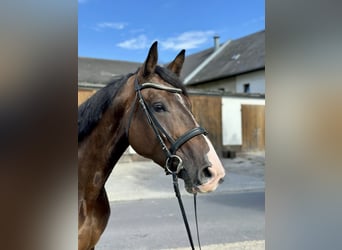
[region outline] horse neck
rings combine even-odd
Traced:
[[[79,147],[79,175],[86,172],[85,182],[92,181],[93,177],[91,173],[96,174],[101,177],[100,180],[101,185],[104,184],[115,165],[129,145],[129,144],[125,130],[127,109],[126,104],[115,99],[122,99],[120,98],[115,98],[112,104],[104,113],[98,124],[93,130],[89,136],[83,140]]]

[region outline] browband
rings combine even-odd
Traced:
[[[136,90],[141,90],[147,88],[152,88],[160,90],[163,90],[174,93],[181,93],[183,92],[182,89],[178,88],[176,88],[165,86],[160,84],[152,83],[145,83],[141,84],[136,84],[135,87]]]

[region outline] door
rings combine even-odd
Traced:
[[[241,105],[242,125],[242,151],[264,151],[265,149],[265,105]]]
[[[222,111],[221,96],[194,95],[190,95],[190,99],[192,103],[192,111],[195,117],[199,124],[209,132],[208,137],[212,143],[218,155],[221,156],[222,154]]]

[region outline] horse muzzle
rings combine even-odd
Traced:
[[[220,165],[219,166],[215,166],[207,167],[201,170],[198,177],[199,181],[200,184],[194,187],[194,191],[201,193],[206,193],[210,192],[215,191],[218,186],[224,181],[225,172],[223,167],[224,166]]]
[[[215,190],[218,186],[219,184],[223,182],[223,179],[225,175],[225,170],[222,164],[211,143],[206,136],[205,138],[209,147],[209,151],[206,156],[210,166],[201,169],[198,175],[199,184],[195,188],[198,192],[203,193],[211,192]]]

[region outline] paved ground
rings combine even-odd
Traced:
[[[264,199],[254,198],[264,194],[265,185],[264,180],[265,154],[256,154],[239,155],[234,159],[221,159],[225,168],[227,173],[225,180],[213,194],[207,194],[207,198],[214,200],[221,196],[234,196],[241,200],[234,204],[221,204],[223,213],[230,211],[229,221],[223,222],[226,218],[217,214],[214,218],[218,218],[215,227],[219,226],[223,230],[227,230],[229,236],[220,240],[208,242],[202,246],[202,250],[216,250],[220,249],[237,250],[245,250],[249,249],[258,250],[265,249],[264,232]],[[152,207],[148,203],[159,204],[165,204],[170,199],[170,210],[167,214],[174,214],[177,218],[180,216],[172,186],[171,177],[165,175],[162,169],[151,161],[125,162],[121,161],[117,165],[107,182],[106,187],[109,198],[111,202],[112,210],[123,206],[121,211],[117,211],[124,217],[131,217],[127,214],[134,214],[130,210],[136,203],[140,201],[140,206],[146,206],[146,211]],[[117,243],[121,239],[129,237],[131,231],[124,230],[140,230],[132,225],[137,221],[130,225],[125,225],[127,222],[112,214],[110,221],[107,228],[98,245],[98,249],[113,249],[113,242]],[[182,247],[188,245],[188,243],[177,244],[174,248],[162,247],[156,245],[150,248],[147,243],[141,243],[140,246],[146,246],[138,248],[134,245],[128,248],[126,243],[122,242],[122,247],[116,249],[160,249],[177,250],[190,249]],[[152,230],[157,230],[157,232],[146,233],[148,223],[151,223],[152,219],[147,216],[146,221],[142,221],[141,226],[145,236],[140,240],[153,241],[158,234],[158,230],[165,231],[161,229],[156,229],[157,225],[151,226]],[[175,226],[176,232],[184,225],[179,225],[180,221],[166,230],[171,235]],[[190,195],[184,191],[182,179],[180,183],[185,202],[191,199]],[[205,222],[204,217],[200,221],[200,227],[204,232]],[[243,235],[247,232],[253,234],[244,239],[241,235]],[[150,215],[156,217],[159,213],[158,210]],[[187,204],[190,215],[191,216],[191,204]],[[205,204],[201,204],[202,212],[205,208]],[[248,220],[244,220],[246,215],[251,216]],[[165,224],[166,219],[165,216],[161,219]],[[117,225],[121,225],[119,233],[117,229]],[[231,229],[224,225],[234,225]],[[161,205],[157,208],[167,209]],[[238,197],[247,197],[243,200]],[[128,242],[133,244],[134,239]],[[205,239],[205,233],[201,238]],[[132,237],[137,234],[132,233]],[[232,203],[233,199],[229,198]],[[248,221],[247,225],[244,221]],[[119,234],[123,231],[123,235]],[[251,195],[244,195],[250,193]],[[149,236],[151,239],[147,240]]]
[[[130,162],[119,162],[115,167],[107,182],[106,187],[107,193],[110,201],[134,200],[150,198],[166,198],[174,196],[172,184],[171,176],[166,176],[162,168],[151,161],[134,161]],[[256,154],[239,155],[234,159],[221,158],[227,174],[224,181],[215,192],[236,192],[257,191],[264,190],[265,186],[264,179],[265,154],[261,153]],[[184,183],[180,179],[180,183],[182,195],[190,195],[184,191]]]
[[[96,249],[101,250],[151,250],[189,248],[189,244],[184,226],[176,199],[172,198],[147,199],[111,202],[111,209],[112,213],[107,227]],[[255,249],[264,240],[265,218],[265,192],[241,192],[237,193],[214,193],[207,195],[198,196],[198,210],[199,232],[203,249],[210,249],[220,247],[226,249],[231,246],[240,247],[234,249],[246,249],[247,245],[251,249]],[[189,223],[194,239],[194,243],[197,249],[197,243],[194,216],[193,201],[192,197],[185,196],[183,200]]]
[[[222,244],[216,244],[204,246],[203,245],[202,250],[249,250],[264,250],[265,248],[265,241],[263,240],[258,240],[256,241],[246,241],[230,243]],[[189,250],[189,248],[173,248],[171,249],[162,249],[165,250]]]

